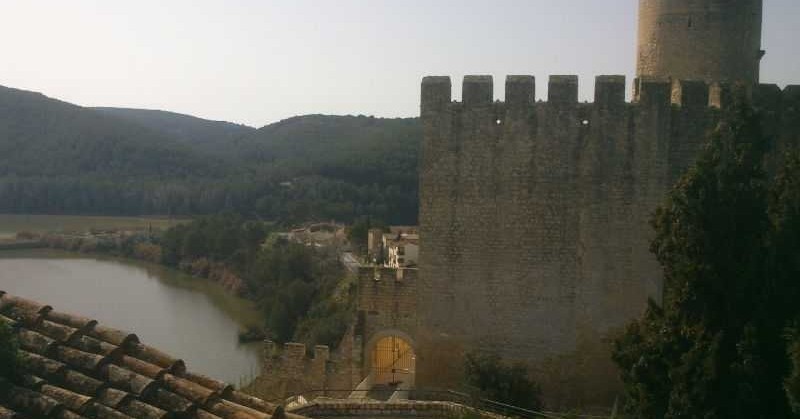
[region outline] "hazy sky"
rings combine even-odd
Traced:
[[[532,74],[537,76],[537,97],[545,97],[548,74],[579,74],[583,100],[592,97],[595,74],[626,74],[631,84],[635,61],[637,0],[508,0],[504,1],[372,0],[138,0],[120,1],[98,0],[0,0],[0,85],[32,90],[85,106],[116,106],[162,109],[259,126],[295,115],[311,113],[416,116],[419,108],[419,84],[423,75],[450,75],[454,82],[454,96],[460,97],[460,78],[465,74],[492,74],[495,78],[495,97],[502,98],[502,82],[506,74]],[[784,84],[800,83],[800,0],[765,0],[763,81]]]

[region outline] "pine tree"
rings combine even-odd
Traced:
[[[769,210],[767,205],[786,201],[770,197],[768,178],[762,167],[767,143],[761,131],[758,117],[740,94],[724,116],[697,162],[678,182],[651,221],[657,235],[650,246],[664,270],[664,298],[661,305],[651,302],[645,316],[632,324],[616,342],[614,360],[620,366],[626,394],[625,412],[633,417],[665,418],[782,418],[791,415],[783,382],[790,368],[786,352],[785,329],[795,314],[791,299],[796,279],[787,274],[787,263],[797,263],[797,249],[776,248],[792,238],[797,239],[797,226],[775,222],[786,215],[795,223],[799,220],[782,209]],[[797,183],[797,173],[786,172],[791,182]]]

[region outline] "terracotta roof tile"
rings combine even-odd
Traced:
[[[93,395],[106,386],[106,383],[100,380],[88,376],[76,371],[68,369],[64,371],[62,382],[65,388],[82,393],[82,394]]]
[[[90,336],[117,346],[123,346],[128,343],[133,342],[138,343],[139,341],[138,337],[134,334],[96,324],[90,329],[86,333]]]
[[[75,328],[85,332],[97,325],[97,321],[83,317],[55,311],[51,311],[47,313],[46,318],[51,321]]]
[[[86,352],[66,346],[60,345],[56,345],[53,350],[47,352],[52,353],[53,358],[83,372],[93,372],[97,370],[106,363],[106,357]]]
[[[36,318],[49,312],[53,307],[29,300],[4,294],[0,299],[0,312],[11,318],[25,317]]]
[[[36,332],[25,329],[21,329],[18,334],[18,340],[21,347],[25,350],[38,354],[43,355],[50,352],[50,351],[56,344],[55,340]]]
[[[200,409],[195,413],[195,418],[198,419],[222,419],[222,418],[207,411]],[[0,419],[2,419],[1,415]]]
[[[110,419],[142,418],[147,419],[178,418],[223,419],[239,418],[254,419],[267,418],[279,407],[237,391],[229,384],[187,371],[184,362],[150,346],[141,343],[135,334],[101,325],[92,319],[56,311],[49,306],[0,292],[0,321],[11,324],[20,342],[23,373],[0,398],[0,419],[48,417],[71,419],[83,418]]]
[[[131,353],[133,355],[140,359],[165,368],[172,368],[174,364],[180,360],[171,357],[155,348],[140,343],[133,346]]]
[[[9,407],[29,415],[36,416],[48,416],[64,408],[59,402],[43,394],[17,386],[10,385],[4,399],[9,403]]]
[[[16,419],[22,417],[13,411],[8,409],[1,406],[0,407],[0,419]]]
[[[216,392],[197,383],[177,377],[171,374],[165,374],[162,380],[164,387],[175,393],[201,405],[205,405],[211,398],[217,394]]]
[[[183,397],[162,388],[157,388],[141,399],[157,407],[170,412],[187,413],[195,410],[195,405],[189,400]]]
[[[117,407],[126,403],[133,397],[130,393],[123,391],[111,388],[106,388],[98,392],[97,401],[109,407],[117,409]]]
[[[211,412],[225,419],[259,419],[263,418],[266,419],[270,417],[268,414],[262,413],[250,408],[225,400],[221,400],[218,402],[211,404],[210,409]]]
[[[62,363],[54,360],[34,353],[28,352],[20,349],[19,354],[26,368],[30,370],[35,374],[45,378],[48,378],[54,376],[59,375],[66,366]]]
[[[209,377],[199,374],[189,372],[185,372],[182,376],[186,379],[219,392],[221,394],[225,394],[230,391],[232,391],[232,386],[228,384],[221,381],[215,380]]]
[[[87,408],[86,412],[87,416],[99,419],[132,419],[132,417],[122,413],[112,408],[106,406],[99,403],[93,403]]]
[[[150,378],[153,379],[158,379],[167,372],[167,369],[127,355],[123,355],[120,359],[120,365],[121,365],[130,370]]]
[[[78,333],[78,329],[56,323],[46,320],[42,320],[37,323],[32,329],[50,338],[62,343],[66,342],[74,335]]]
[[[86,419],[85,417],[75,413],[69,410],[62,410],[55,414],[54,418],[55,417],[59,419]]]
[[[155,381],[149,378],[113,364],[108,364],[103,367],[101,371],[100,376],[113,387],[122,390],[133,393],[140,396],[146,393],[149,388],[156,385]]]
[[[126,414],[136,418],[145,419],[159,419],[168,417],[169,413],[166,411],[134,399],[133,399],[119,408]]]
[[[94,338],[84,335],[82,335],[77,337],[70,342],[72,346],[85,352],[107,356],[114,356],[123,350],[120,347]]]
[[[53,399],[61,403],[70,410],[77,411],[82,411],[86,404],[92,401],[91,397],[72,392],[68,390],[48,384],[44,384],[39,389],[40,393]]]

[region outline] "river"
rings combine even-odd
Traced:
[[[136,333],[142,342],[151,345],[185,361],[189,369],[237,385],[260,371],[261,343],[238,344],[238,330],[242,327],[259,324],[260,315],[250,302],[228,294],[217,284],[156,265],[102,257],[88,256],[50,250],[0,251],[0,289],[12,294],[51,305],[54,309],[96,319],[102,324]]]

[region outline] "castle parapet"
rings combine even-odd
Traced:
[[[596,77],[594,102],[602,109],[621,107],[625,104],[625,95],[626,83],[625,76],[619,75],[602,75]]]
[[[492,75],[467,75],[462,79],[462,103],[453,99],[451,78],[447,76],[429,76],[423,78],[421,92],[422,102],[421,107],[422,115],[432,115],[452,108],[453,103],[457,108],[470,109],[480,109],[503,104],[507,110],[519,110],[547,104],[560,105],[578,103],[579,79],[574,75],[551,75],[548,80],[547,102],[536,102],[536,78],[530,75],[508,75],[505,80],[505,102],[494,101],[494,85]],[[618,108],[625,105],[666,107],[673,106],[688,110],[703,111],[708,108],[721,109],[731,102],[736,86],[728,83],[717,83],[709,84],[702,80],[678,80],[656,77],[644,77],[635,79],[632,102],[625,102],[626,78],[622,75],[600,75],[595,78],[593,105],[600,109]],[[777,110],[777,107],[800,102],[800,86],[791,85],[782,90],[775,84],[762,84],[752,90],[753,102]]]
[[[483,107],[492,105],[493,93],[493,81],[492,76],[484,75],[470,75],[463,78],[462,95],[464,106],[468,108],[475,107]]]
[[[506,105],[510,108],[525,108],[532,105],[535,101],[535,79],[533,76],[525,75],[510,75],[506,77],[505,92]]]
[[[578,76],[574,75],[552,75],[549,80],[548,87],[548,100],[550,103],[567,104],[577,103],[578,99]]]
[[[430,112],[442,111],[451,101],[451,84],[450,77],[446,76],[428,76],[423,78],[422,84],[421,107],[421,114],[425,115]]]

